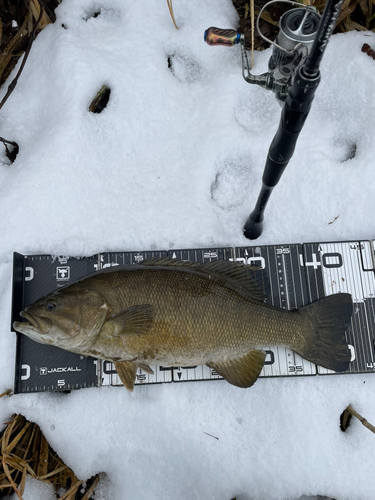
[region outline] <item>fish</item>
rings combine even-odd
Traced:
[[[305,359],[336,372],[347,371],[351,358],[351,353],[344,333],[350,325],[353,309],[352,296],[346,292],[328,296],[298,309],[286,310],[266,304],[265,273],[260,273],[248,266],[236,262],[218,261],[202,264],[170,259],[151,259],[133,265],[113,267],[101,270],[45,296],[19,313],[23,321],[13,323],[13,329],[37,342],[58,347],[85,356],[91,356],[113,362],[123,384],[129,391],[133,390],[138,367],[147,373],[153,373],[151,366],[184,366],[207,365],[234,386],[248,388],[255,383],[264,365],[266,354],[263,346],[281,346],[291,349]]]

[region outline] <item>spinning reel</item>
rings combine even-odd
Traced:
[[[257,239],[263,231],[264,212],[272,191],[279,181],[293,154],[299,136],[309,112],[321,78],[319,67],[328,42],[336,23],[343,4],[343,0],[328,0],[321,17],[313,7],[304,7],[291,0],[279,0],[277,1],[299,6],[286,12],[280,19],[280,30],[274,43],[263,36],[259,28],[259,19],[264,9],[277,0],[272,0],[263,7],[257,19],[257,29],[261,37],[273,45],[273,51],[268,64],[269,72],[258,76],[251,74],[245,48],[245,39],[243,35],[234,30],[224,30],[212,27],[205,31],[204,39],[210,45],[222,45],[231,46],[241,44],[243,77],[248,82],[273,91],[282,107],[281,116],[278,129],[269,148],[262,179],[262,186],[254,209],[246,221],[243,231],[245,237],[249,239]]]
[[[308,6],[301,8],[301,4],[290,0],[272,0],[263,6],[258,16],[256,24],[258,33],[264,40],[273,45],[273,51],[268,63],[268,72],[261,75],[253,75],[250,71],[250,66],[245,48],[245,36],[234,30],[211,27],[205,31],[204,38],[207,44],[213,46],[217,45],[232,46],[240,43],[242,58],[242,73],[245,80],[251,84],[256,84],[275,93],[276,98],[281,101],[285,101],[293,82],[294,77],[299,69],[305,62],[315,38],[321,18],[314,7]],[[279,24],[280,30],[275,41],[271,41],[262,34],[259,27],[259,20],[264,10],[273,3],[284,3],[299,6],[284,13],[280,19]]]

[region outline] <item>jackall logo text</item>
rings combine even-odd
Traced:
[[[47,367],[41,367],[40,370],[40,375],[45,375],[53,373],[59,373],[74,372],[78,372],[82,371],[80,368],[76,367],[64,367],[52,368],[48,369]]]

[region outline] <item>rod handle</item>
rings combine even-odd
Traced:
[[[241,35],[240,33],[233,29],[223,29],[215,27],[210,27],[205,31],[204,36],[204,40],[208,45],[212,46],[219,45],[226,46],[230,47],[240,43]]]

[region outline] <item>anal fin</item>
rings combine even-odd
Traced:
[[[209,362],[211,363],[206,363],[208,367],[215,369],[219,375],[220,375],[231,384],[243,388],[247,388],[252,386],[257,379],[264,365],[266,354],[265,352],[258,350],[253,350],[243,356],[221,363]]]
[[[155,373],[154,372],[152,368],[148,365],[144,363],[138,363],[138,365],[136,365],[146,373],[151,374],[151,375]]]
[[[137,366],[135,362],[129,361],[120,361],[114,363],[116,371],[125,387],[131,392],[133,391],[135,379],[136,379]]]

